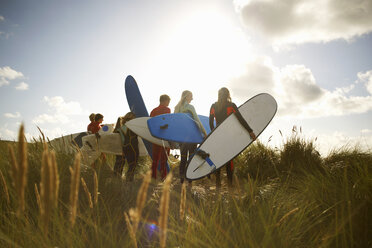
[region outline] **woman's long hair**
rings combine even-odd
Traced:
[[[136,117],[134,113],[132,112],[128,112],[125,116],[121,118],[121,125],[123,125],[128,121],[134,119]]]
[[[231,102],[231,98],[229,90],[225,87],[222,87],[218,92],[218,97],[217,106],[218,110],[219,110],[225,106],[226,106],[228,102]]]
[[[184,105],[184,104],[186,101],[186,97],[191,94],[192,94],[192,92],[187,90],[186,90],[182,92],[181,98],[177,105],[176,104],[175,108],[174,112],[176,113],[179,113],[179,111],[182,105]]]

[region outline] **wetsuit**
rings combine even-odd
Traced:
[[[217,126],[223,122],[230,114],[235,113],[236,116],[239,121],[242,125],[248,132],[252,132],[253,131],[246,121],[244,119],[235,104],[231,102],[227,102],[225,105],[220,108],[219,109],[218,104],[217,102],[213,104],[212,105],[210,109],[209,122],[210,128],[212,131],[215,127],[214,126],[214,119],[216,119],[216,124]],[[233,161],[231,160],[221,167],[221,168],[225,166],[226,168],[227,175],[228,179],[228,185],[232,187],[233,173]],[[215,172],[216,174],[216,183],[217,187],[221,187],[220,173],[220,169]]]
[[[169,155],[170,150],[169,148],[165,148],[161,146],[153,144],[152,153],[153,162],[152,163],[152,178],[156,179],[157,170],[157,166],[160,160],[161,179],[163,180],[166,178],[167,172],[166,164],[167,160],[167,155]],[[165,106],[160,104],[159,106],[151,111],[150,116],[151,117],[157,116],[162,114],[166,114],[171,112],[169,108]]]
[[[138,139],[137,135],[129,129],[124,125],[117,129],[121,136],[122,142],[122,156],[120,160],[118,156],[117,158],[114,167],[114,172],[121,177],[124,165],[126,160],[128,164],[128,169],[126,173],[126,180],[129,181],[133,181],[134,177],[134,174],[138,159],[139,156]]]

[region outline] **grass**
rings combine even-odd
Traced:
[[[214,177],[193,182],[193,186],[183,186],[179,183],[177,166],[172,170],[173,178],[169,183],[149,181],[145,174],[151,166],[150,160],[144,156],[139,162],[134,182],[130,183],[114,176],[112,168],[115,157],[108,154],[105,161],[97,161],[96,170],[80,163],[80,177],[76,175],[75,154],[55,153],[57,174],[46,173],[48,163],[54,161],[50,152],[48,161],[42,139],[27,143],[27,152],[18,149],[19,142],[0,142],[0,247],[372,247],[372,154],[352,147],[335,150],[326,157],[321,157],[312,140],[307,140],[294,130],[292,136],[283,140],[282,148],[270,148],[257,141],[236,158],[234,162],[236,178],[232,189],[227,189],[225,175],[222,190],[216,191]],[[14,151],[14,157],[19,161],[26,156],[28,164],[27,179],[24,191],[24,210],[19,212],[20,192],[13,180],[12,159],[9,153],[9,145]],[[42,182],[52,186],[43,189],[43,197],[38,196]],[[71,190],[79,195],[76,201],[70,200]],[[76,204],[76,217],[71,218],[72,204]],[[57,177],[59,181],[58,187],[49,179]],[[49,211],[47,216],[40,209],[40,205]],[[52,200],[57,195],[57,204]],[[167,230],[166,235],[161,230]]]

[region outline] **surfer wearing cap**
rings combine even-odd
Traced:
[[[181,98],[177,105],[176,104],[174,113],[190,113],[197,126],[205,138],[207,135],[206,131],[201,123],[201,122],[195,110],[194,106],[189,103],[193,100],[193,96],[192,92],[186,90],[182,92]],[[190,155],[194,153],[196,149],[197,145],[192,143],[182,143],[180,149],[181,153],[180,172],[180,178],[181,184],[183,183],[185,175],[185,169],[187,161]]]
[[[114,131],[119,133],[121,137],[122,143],[122,156],[117,156],[116,161],[114,167],[114,173],[120,177],[122,176],[123,168],[126,160],[128,164],[128,169],[126,173],[126,181],[133,181],[134,177],[135,168],[136,168],[139,155],[138,138],[136,134],[126,127],[125,123],[130,120],[135,118],[134,112],[128,112],[125,116],[121,118],[119,117],[117,124]]]
[[[256,139],[256,136],[251,128],[242,116],[237,107],[231,100],[230,92],[227,88],[223,87],[218,92],[218,101],[212,104],[210,110],[209,121],[210,129],[213,130],[214,128],[214,118],[217,126],[223,122],[230,114],[234,113],[239,121],[242,125],[248,132],[253,141]],[[222,169],[225,165],[228,179],[228,186],[231,187],[233,178],[233,161],[231,160],[221,167]],[[216,178],[216,188],[221,188],[220,169],[215,172]]]
[[[165,180],[165,179],[167,175],[167,167],[166,169],[167,156],[169,155],[170,149],[154,144],[153,143],[152,154],[153,161],[152,164],[152,178],[156,179],[157,167],[160,161],[161,179],[161,180]],[[171,113],[171,111],[169,107],[168,108],[171,99],[168,95],[164,94],[165,95],[161,95],[159,100],[160,102],[159,106],[153,109],[150,114],[150,117],[154,117],[162,114],[166,114]]]

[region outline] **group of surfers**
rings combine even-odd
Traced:
[[[114,173],[121,178],[123,170],[126,160],[128,165],[128,169],[126,173],[126,181],[133,181],[139,155],[138,138],[136,134],[126,127],[125,123],[130,120],[137,118],[133,112],[128,112],[125,116],[119,117],[113,131],[120,134],[122,141],[122,155],[117,155],[114,167]],[[211,105],[209,116],[209,124],[212,131],[215,127],[214,120],[217,126],[223,122],[230,114],[234,113],[244,128],[248,131],[251,138],[255,140],[256,136],[251,128],[242,116],[237,107],[232,101],[229,90],[224,87],[218,90],[218,100]],[[167,177],[167,160],[171,149],[165,147],[153,144],[152,153],[152,178],[156,180],[158,164],[160,164],[160,179],[163,180]],[[193,105],[190,104],[193,99],[193,95],[191,91],[186,90],[182,92],[181,98],[175,107],[174,113],[189,113],[197,125],[204,138],[208,135],[200,120]],[[188,160],[196,150],[198,144],[190,143],[181,143],[180,146],[181,159],[179,167],[180,180],[181,184],[184,182],[186,165]],[[155,108],[151,111],[150,117],[154,117],[163,114],[171,113],[169,106],[171,98],[165,94],[160,96],[159,102],[159,106]],[[104,118],[102,114],[92,114],[89,116],[91,123],[87,126],[88,132],[97,133],[101,127]],[[234,166],[232,160],[223,166],[226,170],[228,182],[228,186],[232,187]],[[220,189],[221,185],[220,169],[215,171],[216,179],[216,187]],[[191,186],[191,181],[188,182]]]

